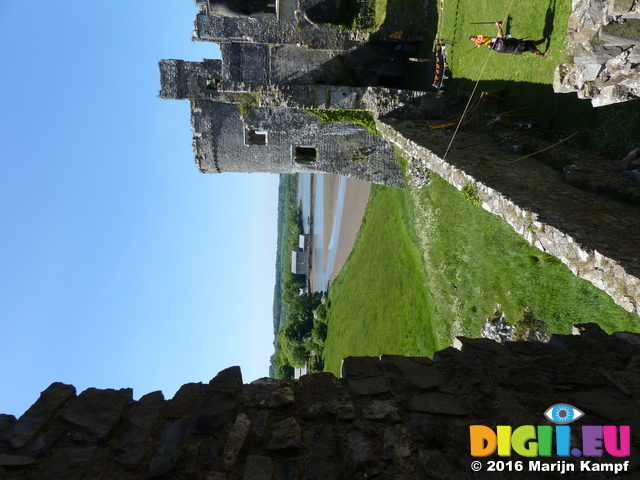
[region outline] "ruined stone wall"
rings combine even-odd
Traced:
[[[553,336],[549,344],[534,342],[507,342],[501,345],[491,340],[459,338],[456,349],[451,347],[436,353],[433,359],[393,356],[345,358],[342,379],[327,373],[308,375],[295,382],[264,378],[244,385],[238,366],[222,371],[207,384],[191,383],[183,385],[171,400],[165,400],[161,392],[149,393],[134,402],[131,389],[101,390],[90,388],[77,395],[74,386],[54,382],[22,417],[0,414],[0,478],[28,480],[140,479],[257,480],[323,480],[369,478],[385,479],[546,478],[613,478],[586,473],[567,473],[565,477],[526,472],[472,472],[468,426],[525,425],[550,425],[543,413],[552,405],[565,402],[583,411],[586,415],[572,424],[572,446],[580,445],[580,425],[629,425],[631,430],[631,457],[617,458],[606,454],[589,460],[620,463],[630,460],[627,470],[614,478],[638,478],[640,471],[640,335],[627,333],[608,335],[592,324],[577,327],[578,336],[567,335]],[[528,460],[513,453],[513,457],[489,457],[494,460]],[[536,459],[553,463],[557,456]],[[564,458],[570,464],[583,458]]]
[[[405,185],[393,149],[382,138],[369,132],[362,125],[343,123],[323,123],[316,117],[302,110],[276,107],[253,107],[242,116],[237,105],[206,100],[194,100],[191,118],[197,166],[204,173],[239,172],[259,172],[278,173],[319,172],[337,174],[401,188]],[[296,159],[295,147],[315,148],[316,156],[311,162],[301,162]],[[247,144],[246,137],[248,131],[259,132],[265,136],[264,144]]]
[[[276,45],[285,44],[295,45],[300,44],[314,49],[339,51],[346,50],[362,43],[362,39],[356,38],[355,34],[342,32],[338,27],[327,25],[300,25],[293,21],[280,21],[274,18],[235,18],[210,16],[200,12],[196,17],[194,26],[193,39],[199,41],[213,41],[218,43],[235,42],[245,42]]]
[[[615,302],[627,310],[640,315],[640,219],[638,207],[571,186],[563,180],[561,174],[530,158],[519,160],[520,155],[503,149],[497,152],[464,147],[463,143],[457,142],[447,151],[453,132],[445,130],[429,130],[425,122],[388,118],[378,121],[378,128],[385,138],[400,148],[411,162],[410,169],[433,171],[460,190],[467,185],[474,186],[484,209],[501,217],[531,244],[558,258],[570,268],[573,273],[589,281],[609,294]],[[486,134],[476,132],[467,143],[481,144],[492,139]]]

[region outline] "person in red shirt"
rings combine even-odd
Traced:
[[[544,58],[550,53],[548,49],[544,54],[538,50],[537,46],[545,42],[544,38],[538,41],[524,40],[505,36],[502,27],[502,22],[495,22],[498,29],[497,37],[486,37],[483,35],[470,36],[470,40],[474,42],[477,46],[486,45],[490,49],[500,53],[507,53],[520,55],[524,52],[530,52],[537,56]]]

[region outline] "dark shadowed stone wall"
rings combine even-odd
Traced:
[[[474,473],[470,468],[469,426],[524,425],[549,425],[543,414],[552,405],[566,402],[584,412],[584,416],[572,424],[572,447],[579,441],[579,425],[629,425],[631,430],[631,457],[617,458],[606,455],[594,460],[609,463],[630,462],[626,470],[614,478],[640,478],[640,335],[622,332],[608,335],[593,323],[574,327],[575,335],[554,335],[549,344],[534,342],[507,342],[503,345],[487,339],[458,338],[456,347],[437,352],[432,359],[384,355],[380,357],[350,357],[343,361],[343,379],[327,373],[304,376],[297,382],[265,378],[244,385],[238,366],[222,371],[207,384],[197,383],[184,384],[171,400],[165,400],[161,392],[153,392],[133,401],[131,389],[113,390],[89,389],[77,395],[74,386],[54,382],[22,417],[0,414],[0,479],[92,479],[121,480],[142,478],[221,480],[315,479],[320,480],[368,478],[385,479],[548,478],[613,478],[608,475],[570,472],[562,475],[519,472]],[[528,460],[516,455],[502,460]],[[557,455],[542,460],[554,464]],[[567,458],[567,463],[578,463],[579,459]],[[501,457],[492,456],[481,461],[497,460]]]

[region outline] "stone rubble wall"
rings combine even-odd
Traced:
[[[578,97],[584,99],[591,99],[592,105],[596,107],[640,98],[640,2],[633,0],[582,0],[574,3],[574,8],[569,20],[568,33],[569,42],[567,50],[573,61],[557,66],[554,77],[554,89],[556,93],[577,93]]]
[[[274,18],[265,17],[261,18],[238,18],[210,16],[200,12],[196,17],[192,37],[196,41],[213,41],[218,43],[233,42],[243,42],[274,45],[289,44],[301,44],[313,49],[344,51],[361,44],[367,39],[354,33],[342,32],[338,27],[331,25],[301,25],[294,21],[280,21]]]
[[[557,257],[576,275],[587,280],[610,295],[614,301],[628,311],[640,314],[640,216],[636,207],[576,188],[566,183],[558,173],[532,159],[517,161],[520,155],[501,150],[497,154],[492,151],[481,152],[474,148],[461,149],[459,141],[447,151],[452,134],[451,130],[429,130],[426,122],[385,118],[377,120],[377,127],[383,137],[400,149],[409,161],[409,171],[431,170],[460,190],[468,185],[474,186],[484,209],[501,217],[529,242],[541,250]],[[478,143],[491,138],[485,134],[478,133],[472,140]]]
[[[134,402],[131,389],[105,390],[90,388],[77,395],[74,386],[53,383],[20,418],[0,414],[0,478],[25,480],[94,479],[117,480],[149,479],[252,480],[416,479],[511,478],[508,473],[473,473],[470,468],[469,425],[549,425],[542,413],[555,403],[568,403],[586,414],[572,425],[577,433],[579,425],[630,425],[631,433],[630,471],[615,476],[621,479],[638,478],[640,466],[640,335],[624,332],[608,335],[593,323],[574,326],[575,335],[553,335],[549,344],[537,342],[506,342],[502,345],[488,339],[457,338],[456,345],[427,358],[386,355],[379,357],[346,357],[340,380],[329,373],[305,375],[298,382],[265,378],[244,385],[239,367],[226,368],[208,383],[185,383],[170,401],[159,392],[149,393]],[[568,473],[563,478],[573,479],[602,477]],[[539,473],[518,472],[518,478],[540,478]],[[599,460],[607,462],[628,460],[606,455]]]

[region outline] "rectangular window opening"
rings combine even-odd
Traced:
[[[245,129],[245,145],[267,145],[267,131],[259,131],[251,129]]]
[[[313,147],[305,147],[299,146],[295,147],[294,154],[294,159],[296,163],[303,163],[303,164],[316,162],[317,158],[317,149]]]

